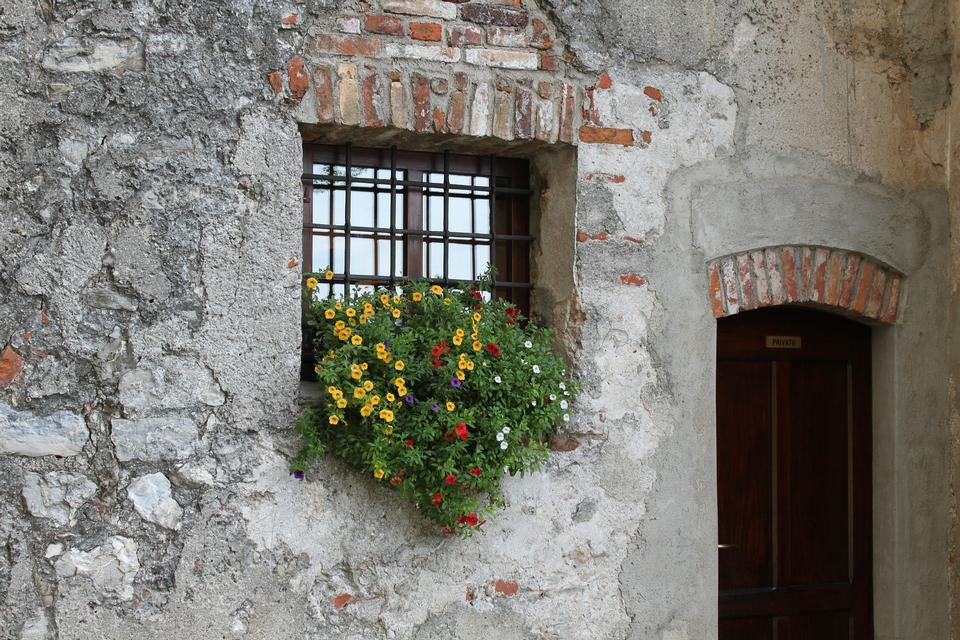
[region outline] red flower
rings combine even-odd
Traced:
[[[454,484],[456,481],[456,476],[453,474],[448,474],[444,479],[445,484],[450,485]]]
[[[432,504],[435,505],[439,505],[442,501],[443,500],[443,496],[441,492],[436,492],[432,500]]]
[[[405,443],[408,448],[412,448],[414,445],[414,441],[411,439],[407,439],[405,442]]]
[[[455,429],[456,435],[462,440],[466,440],[469,434],[467,424],[461,422],[456,425]]]
[[[472,527],[477,526],[478,522],[478,516],[474,513],[461,515],[458,519],[458,524],[465,524]]]
[[[506,309],[507,320],[505,321],[509,324],[514,324],[516,319],[520,313],[519,309],[513,307],[510,308]]]
[[[485,348],[491,355],[498,358],[500,355],[500,348],[492,342],[488,342]]]
[[[456,437],[456,434],[452,431],[447,431],[444,435],[444,441],[448,442],[452,442]]]
[[[481,468],[478,466],[469,470],[468,473],[475,476],[480,476],[482,472]]]
[[[483,299],[481,292],[474,287],[471,287],[471,291],[470,292],[469,297],[481,300]]]

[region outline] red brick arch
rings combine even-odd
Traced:
[[[716,258],[708,263],[709,284],[713,316],[718,318],[761,307],[784,304],[803,303],[833,308],[841,312],[884,323],[896,323],[899,304],[902,298],[903,274],[865,255],[847,250],[818,246],[789,245],[761,248]]]

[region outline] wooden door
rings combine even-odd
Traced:
[[[872,624],[870,330],[865,326],[839,317],[804,309],[776,308],[749,312],[718,320],[717,414],[719,547],[719,639],[724,640],[861,640],[873,637]]]

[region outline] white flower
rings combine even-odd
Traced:
[[[504,441],[502,443],[501,441],[500,447],[502,450],[506,450],[508,447],[508,443]]]
[[[497,441],[501,442],[503,441],[505,437],[503,433],[502,432],[498,432],[496,435],[496,437]]]
[[[564,391],[564,396],[569,396],[569,392],[568,391]]]
[[[564,413],[562,417],[564,422],[569,422],[569,414]]]
[[[508,426],[504,426],[502,430],[502,433],[507,434],[509,434],[511,430]]]
[[[524,346],[529,349],[532,348],[533,345],[531,341],[528,340],[524,342]]]
[[[501,376],[497,375],[494,378],[495,383],[500,384],[502,381]]]
[[[561,382],[560,384],[559,382],[559,389],[564,390],[566,389],[566,387],[565,383]]]
[[[542,373],[541,372],[540,366],[535,364],[535,365],[532,366],[532,369],[533,373],[538,374]]]
[[[556,400],[557,398],[558,397],[554,394],[550,394],[549,398],[551,402]]]
[[[531,403],[531,405],[535,407],[537,406],[537,402],[536,400],[532,400]]]
[[[560,407],[565,410],[568,408],[568,404],[567,400],[561,400],[560,403]]]

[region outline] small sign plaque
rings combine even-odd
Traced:
[[[802,345],[801,336],[766,336],[766,348],[785,349],[799,349]]]

